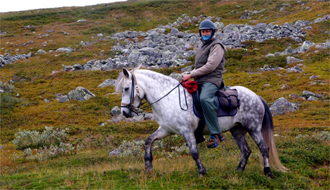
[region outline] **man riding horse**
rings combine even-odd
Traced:
[[[199,33],[201,37],[202,45],[198,50],[196,54],[195,61],[195,69],[189,73],[183,76],[182,80],[186,81],[192,78],[194,78],[198,85],[201,91],[200,96],[200,101],[203,111],[203,115],[207,126],[210,132],[210,138],[207,147],[212,148],[218,147],[219,143],[224,140],[218,121],[217,111],[218,107],[215,98],[215,94],[220,88],[224,86],[223,79],[223,75],[225,62],[224,55],[225,52],[224,47],[218,38],[214,37],[216,30],[215,26],[211,20],[205,20],[201,22],[199,29]]]

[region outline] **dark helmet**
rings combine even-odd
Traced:
[[[211,20],[205,20],[200,23],[199,31],[200,37],[201,35],[201,30],[204,29],[210,29],[212,32],[212,36],[214,35],[216,28],[214,24]]]

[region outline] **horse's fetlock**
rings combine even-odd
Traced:
[[[146,163],[149,162],[151,163],[153,159],[152,156],[146,156],[144,159]]]
[[[195,161],[199,159],[199,153],[191,153],[192,156]]]

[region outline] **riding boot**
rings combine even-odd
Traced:
[[[225,139],[222,134],[221,132],[220,134],[216,134],[210,135],[210,137],[207,147],[209,148],[213,148],[218,147],[218,146],[220,143],[221,142],[225,140]]]

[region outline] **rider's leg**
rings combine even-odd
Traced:
[[[217,146],[218,143],[219,145],[219,140],[223,139],[218,121],[217,113],[217,109],[218,109],[215,97],[216,92],[220,89],[214,84],[209,82],[202,84],[201,92],[200,96],[200,100],[203,111],[203,115],[205,119],[206,124],[210,132],[211,136],[211,138],[216,137],[216,139],[211,139],[212,141],[218,139],[218,142],[215,142],[214,147],[218,147]],[[221,135],[222,136],[218,136],[216,135]],[[214,148],[213,147],[209,147],[212,148]]]

